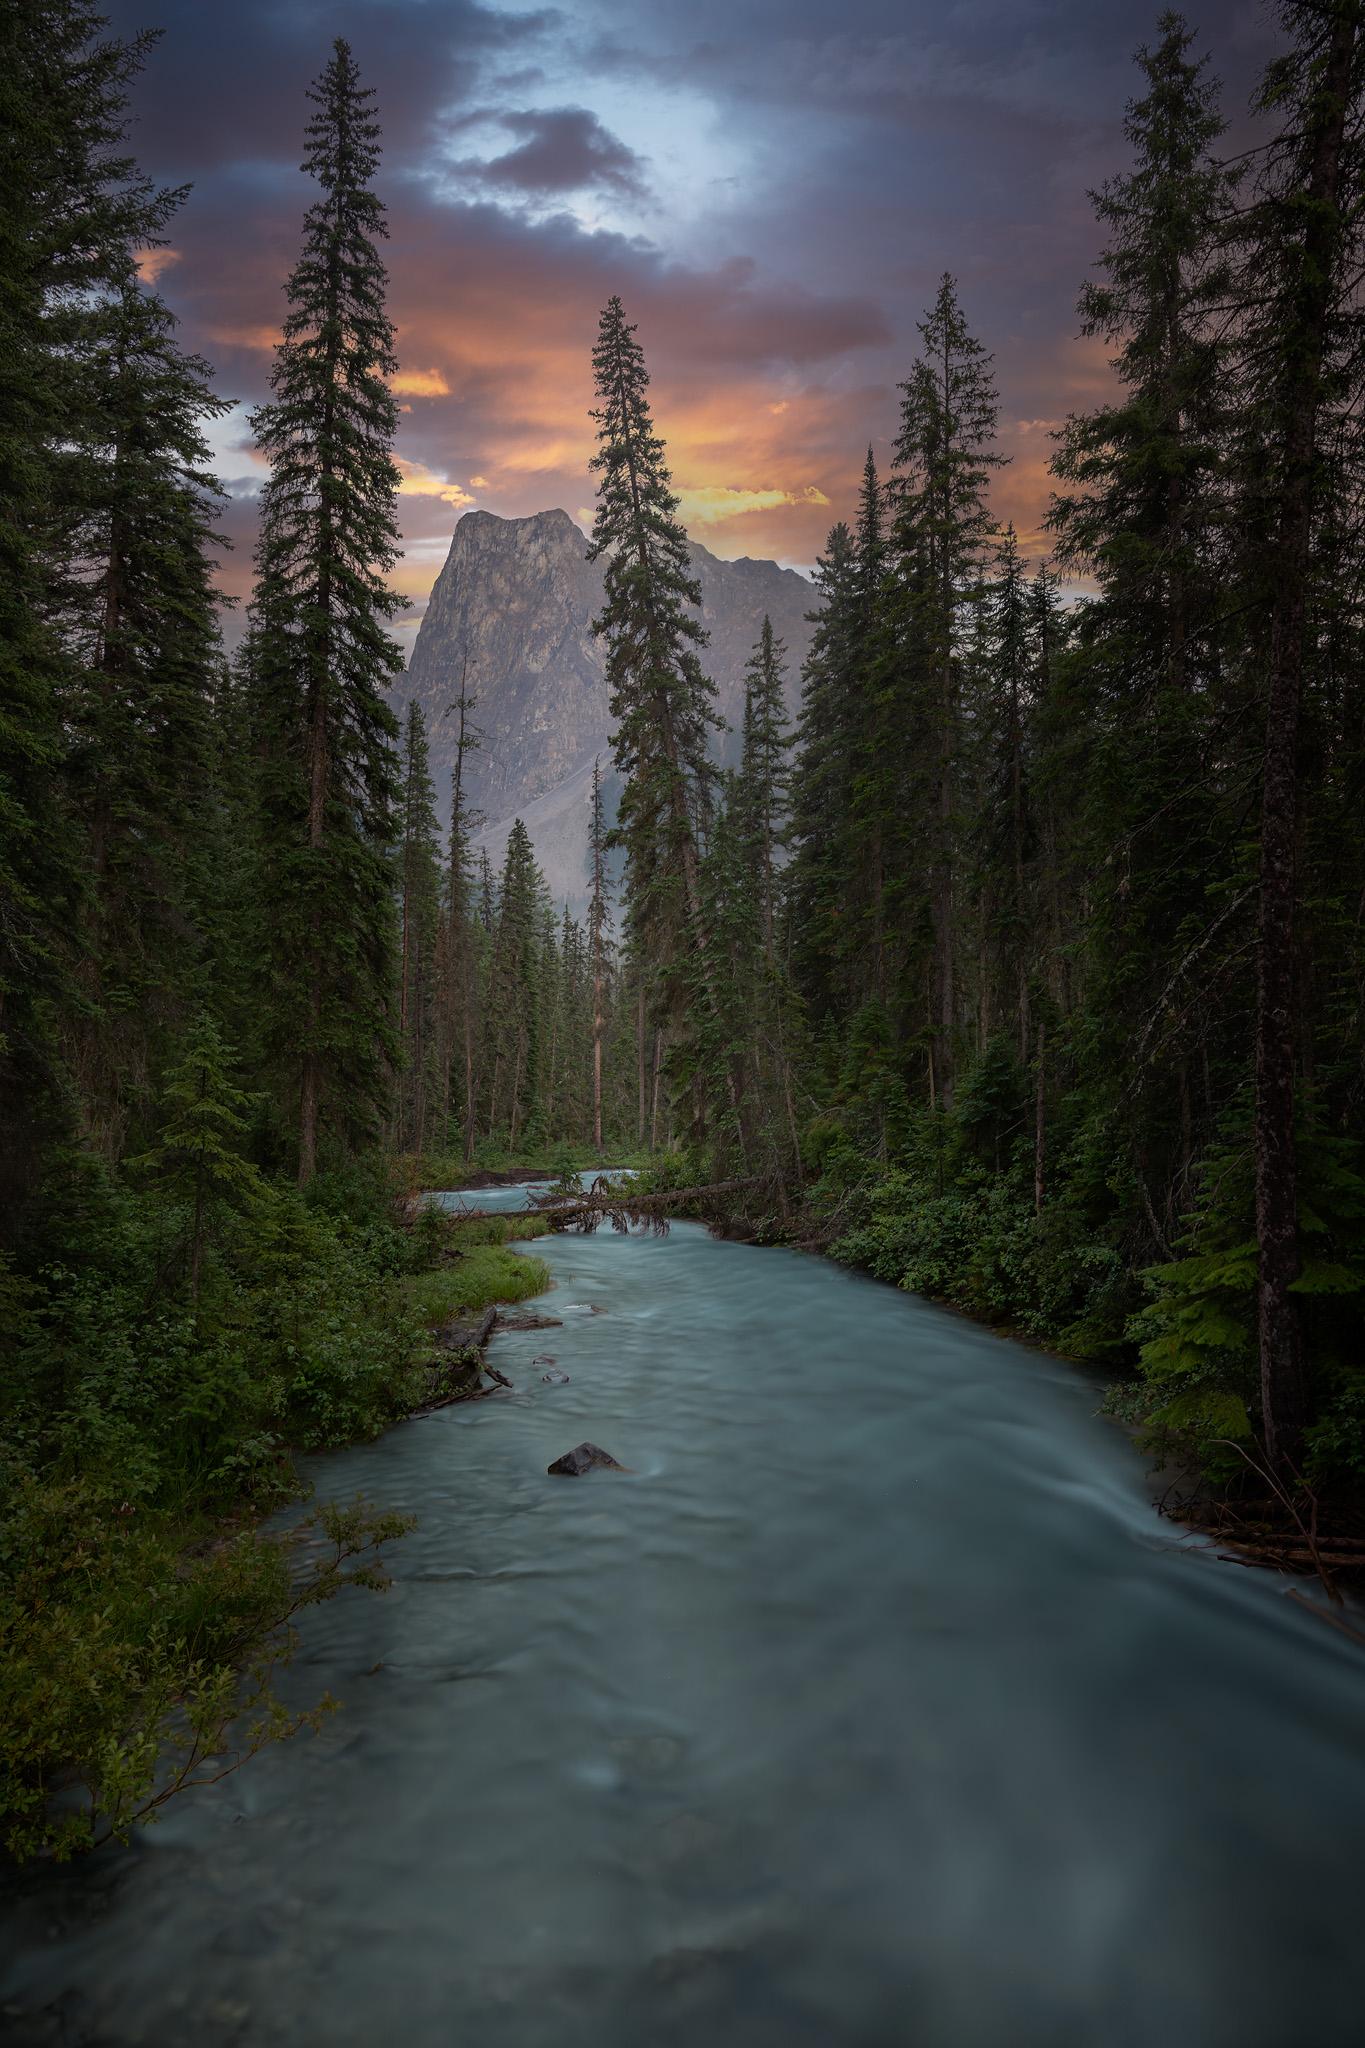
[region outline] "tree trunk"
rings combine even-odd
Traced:
[[[645,993],[642,967],[638,984],[637,997],[637,1048],[638,1096],[637,1147],[643,1147],[646,1122],[645,1014]]]
[[[649,1124],[649,1145],[650,1157],[654,1155],[656,1144],[661,1068],[661,1056],[662,1028],[656,1028],[654,1040],[651,1084],[652,1100]]]
[[[954,992],[952,856],[952,700],[951,655],[944,659],[938,800],[939,852],[934,919],[937,961],[938,1005],[937,1033],[939,1052],[937,1064],[940,1095],[944,1111],[951,1110],[954,1090],[953,1028],[955,1011]]]
[[[1037,1064],[1035,1118],[1035,1212],[1037,1219],[1041,1221],[1043,1207],[1045,1166],[1044,1067],[1045,1027],[1040,1022],[1037,1037]]]

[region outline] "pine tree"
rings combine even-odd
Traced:
[[[229,1079],[234,1057],[215,1020],[203,1011],[191,1019],[178,1060],[169,1067],[163,1098],[169,1113],[155,1148],[137,1158],[138,1169],[158,1175],[166,1189],[189,1201],[191,1212],[188,1242],[190,1291],[194,1299],[199,1297],[204,1239],[218,1211],[225,1205],[242,1206],[260,1198],[265,1189],[257,1169],[241,1156],[249,1097]]]
[[[61,607],[50,593],[52,559],[44,544],[56,459],[92,412],[86,358],[77,343],[91,308],[120,291],[132,273],[135,248],[157,240],[180,195],[155,190],[123,152],[129,86],[156,37],[145,34],[123,43],[103,36],[104,20],[87,0],[14,0],[0,14],[0,308],[0,759],[0,1237],[13,1237],[38,1177],[43,1144],[66,1129],[67,1111],[55,1019],[77,1002],[71,973],[81,946],[79,915],[86,860],[64,795],[64,689],[71,679]]]
[[[830,531],[826,555],[817,559],[815,579],[822,603],[809,617],[814,629],[803,676],[797,755],[792,785],[794,853],[789,885],[794,977],[822,1019],[843,1010],[845,991],[840,969],[847,918],[847,897],[856,856],[853,845],[853,788],[857,771],[860,724],[856,657],[860,603],[855,546],[849,528],[841,522]]]
[[[199,997],[203,924],[213,911],[200,857],[213,774],[211,722],[222,669],[209,548],[221,488],[211,473],[202,424],[231,409],[209,392],[210,366],[181,354],[173,338],[174,320],[158,297],[130,278],[87,312],[82,340],[90,407],[83,432],[53,463],[56,504],[48,542],[58,564],[49,591],[67,620],[67,645],[84,659],[66,695],[71,796],[85,835],[90,891],[81,979],[90,1004],[71,1020],[71,1062],[88,1131],[116,1156],[135,1095],[146,1092],[155,1031],[176,1031],[180,1012]]]
[[[399,556],[395,504],[398,476],[390,451],[398,418],[387,378],[396,369],[384,267],[375,244],[387,234],[382,207],[369,185],[379,160],[379,131],[347,43],[337,38],[329,65],[309,95],[315,106],[304,167],[322,191],[305,218],[303,254],[286,287],[290,307],[272,375],[273,400],[252,414],[253,433],[273,468],[262,495],[257,588],[253,602],[252,669],[265,765],[262,781],[262,915],[268,932],[270,995],[276,1050],[298,1079],[300,1185],[316,1170],[320,1121],[363,1132],[385,1104],[388,1064],[398,1056],[391,1011],[393,936],[385,852],[393,837],[395,719],[382,696],[403,658],[382,624],[403,603],[382,580]]]
[[[955,281],[945,272],[934,305],[920,326],[922,353],[903,385],[902,422],[896,450],[899,504],[894,535],[906,567],[916,635],[938,691],[933,806],[937,824],[931,899],[935,938],[934,1058],[943,1105],[951,1108],[955,1073],[954,763],[962,612],[982,555],[994,532],[986,495],[991,471],[1004,462],[993,448],[998,409],[989,356],[968,329],[957,298]]]
[[[1086,283],[1079,299],[1083,333],[1119,347],[1114,365],[1123,393],[1119,402],[1067,421],[1053,471],[1071,491],[1055,500],[1049,521],[1059,537],[1058,563],[1099,572],[1105,594],[1104,633],[1126,651],[1145,698],[1155,675],[1173,697],[1197,683],[1219,597],[1210,551],[1221,512],[1218,490],[1229,343],[1226,316],[1230,279],[1222,226],[1239,175],[1209,156],[1225,126],[1206,60],[1190,61],[1193,36],[1180,15],[1169,10],[1160,17],[1161,43],[1136,55],[1148,92],[1128,107],[1124,129],[1136,157],[1132,171],[1109,180],[1091,199],[1109,240],[1100,260],[1101,278]]]
[[[1262,164],[1257,204],[1243,227],[1244,297],[1255,307],[1247,338],[1248,385],[1269,456],[1265,485],[1272,511],[1260,562],[1260,613],[1268,642],[1261,816],[1255,1052],[1255,1153],[1259,1355],[1266,1455],[1285,1474],[1298,1470],[1308,1409],[1297,1284],[1301,1278],[1295,1122],[1296,1043],[1296,909],[1306,879],[1299,869],[1301,712],[1315,533],[1324,512],[1324,455],[1332,424],[1354,427],[1359,400],[1357,284],[1364,247],[1360,212],[1365,191],[1365,11],[1357,0],[1286,0],[1280,15],[1294,42],[1288,54],[1270,65],[1259,96],[1259,110],[1277,115],[1280,129]]]
[[[1087,868],[1086,957],[1099,1067],[1107,1067],[1114,1115],[1125,1125],[1133,1179],[1152,1251],[1163,1256],[1178,1226],[1175,1193],[1213,1129],[1214,1105],[1206,1098],[1200,1132],[1191,1113],[1187,1077],[1191,1058],[1207,1068],[1211,1051],[1236,1057],[1235,1035],[1189,987],[1177,1008],[1152,1004],[1189,956],[1217,965],[1225,948],[1235,958],[1243,938],[1227,909],[1244,894],[1237,849],[1246,767],[1226,740],[1245,720],[1236,624],[1242,605],[1229,599],[1243,572],[1229,542],[1228,449],[1240,400],[1231,366],[1226,222],[1240,175],[1209,156],[1224,126],[1206,62],[1191,60],[1192,37],[1180,15],[1165,13],[1160,44],[1136,54],[1146,91],[1126,111],[1134,168],[1091,196],[1108,235],[1098,277],[1081,291],[1082,330],[1108,342],[1121,389],[1118,401],[1067,421],[1053,468],[1063,487],[1050,512],[1059,563],[1097,577],[1100,601],[1082,608],[1076,637],[1085,654],[1066,715],[1051,712],[1053,761],[1066,761],[1070,819]]]
[[[720,724],[709,703],[715,686],[704,676],[697,653],[707,634],[687,608],[700,606],[700,586],[690,572],[686,534],[674,517],[678,505],[647,404],[648,377],[644,355],[615,295],[601,314],[594,355],[599,452],[589,465],[601,480],[588,561],[605,559],[603,611],[593,626],[607,641],[606,670],[616,728],[612,755],[625,780],[612,840],[627,850],[628,917],[655,960],[669,966],[689,943],[704,954],[705,934],[701,913],[695,820],[708,815],[715,771],[707,756],[707,729]]]
[[[1033,919],[1024,870],[1033,848],[1025,749],[1025,722],[1030,663],[1029,594],[1012,522],[998,548],[994,575],[984,594],[983,619],[989,640],[990,701],[987,734],[994,757],[987,813],[980,822],[989,870],[1005,879],[1004,900],[996,913],[996,928],[1008,966],[1017,1018],[1017,1042],[1021,1063],[1028,1063],[1030,1042],[1030,978]]]
[[[847,881],[850,917],[846,940],[856,980],[882,1004],[887,994],[888,880],[897,865],[897,844],[904,826],[903,756],[910,729],[903,700],[902,671],[888,598],[887,496],[869,445],[859,497],[859,515],[855,532],[856,564],[851,662],[855,691],[855,743],[852,793],[854,834],[863,854]]]

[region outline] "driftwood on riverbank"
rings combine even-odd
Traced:
[[[1357,1599],[1365,1585],[1365,1525],[1352,1507],[1322,1505],[1307,1488],[1300,1496],[1284,1491],[1273,1497],[1224,1500],[1167,1496],[1156,1504],[1159,1512],[1212,1541],[1219,1560],[1294,1576],[1316,1576],[1335,1607],[1342,1604],[1338,1581]],[[1361,1642],[1365,1637],[1336,1616],[1309,1602],[1311,1609]]]

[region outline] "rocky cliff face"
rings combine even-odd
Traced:
[[[473,718],[484,738],[480,751],[466,756],[466,778],[472,800],[491,821],[507,821],[534,806],[548,823],[566,806],[542,801],[561,789],[574,821],[554,828],[566,845],[579,834],[580,782],[595,754],[609,755],[611,729],[602,648],[590,624],[603,605],[601,569],[586,562],[586,537],[564,511],[554,510],[515,520],[476,510],[461,518],[418,634],[411,664],[394,696],[397,704],[419,699],[431,733],[432,766],[442,818],[448,818],[457,721],[442,715],[459,690],[466,653],[469,691],[479,699]],[[816,597],[810,581],[769,561],[724,562],[694,542],[691,559],[702,589],[701,618],[712,636],[702,662],[717,685],[717,709],[734,729],[743,719],[743,671],[767,611],[787,649],[792,710],[811,631],[804,617]],[[736,758],[735,734],[717,740],[721,759]]]

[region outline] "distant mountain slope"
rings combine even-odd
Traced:
[[[482,750],[467,757],[466,774],[472,800],[490,820],[488,840],[501,842],[512,817],[570,783],[561,803],[537,807],[547,840],[544,864],[566,878],[582,864],[571,850],[583,811],[578,783],[596,753],[609,763],[610,733],[603,651],[590,626],[602,603],[601,567],[587,564],[584,533],[563,510],[551,510],[515,520],[476,510],[461,517],[417,636],[411,665],[393,695],[397,706],[417,698],[431,730],[433,768],[442,820],[448,817],[456,722],[442,715],[458,691],[466,651],[469,689],[479,700],[473,719],[484,735]],[[712,638],[701,660],[717,686],[717,708],[732,728],[741,725],[743,703],[742,673],[767,612],[787,649],[793,711],[811,631],[805,617],[817,595],[809,580],[770,561],[724,562],[693,542],[692,561],[702,589],[702,618]],[[736,737],[717,735],[719,757],[736,759]]]

